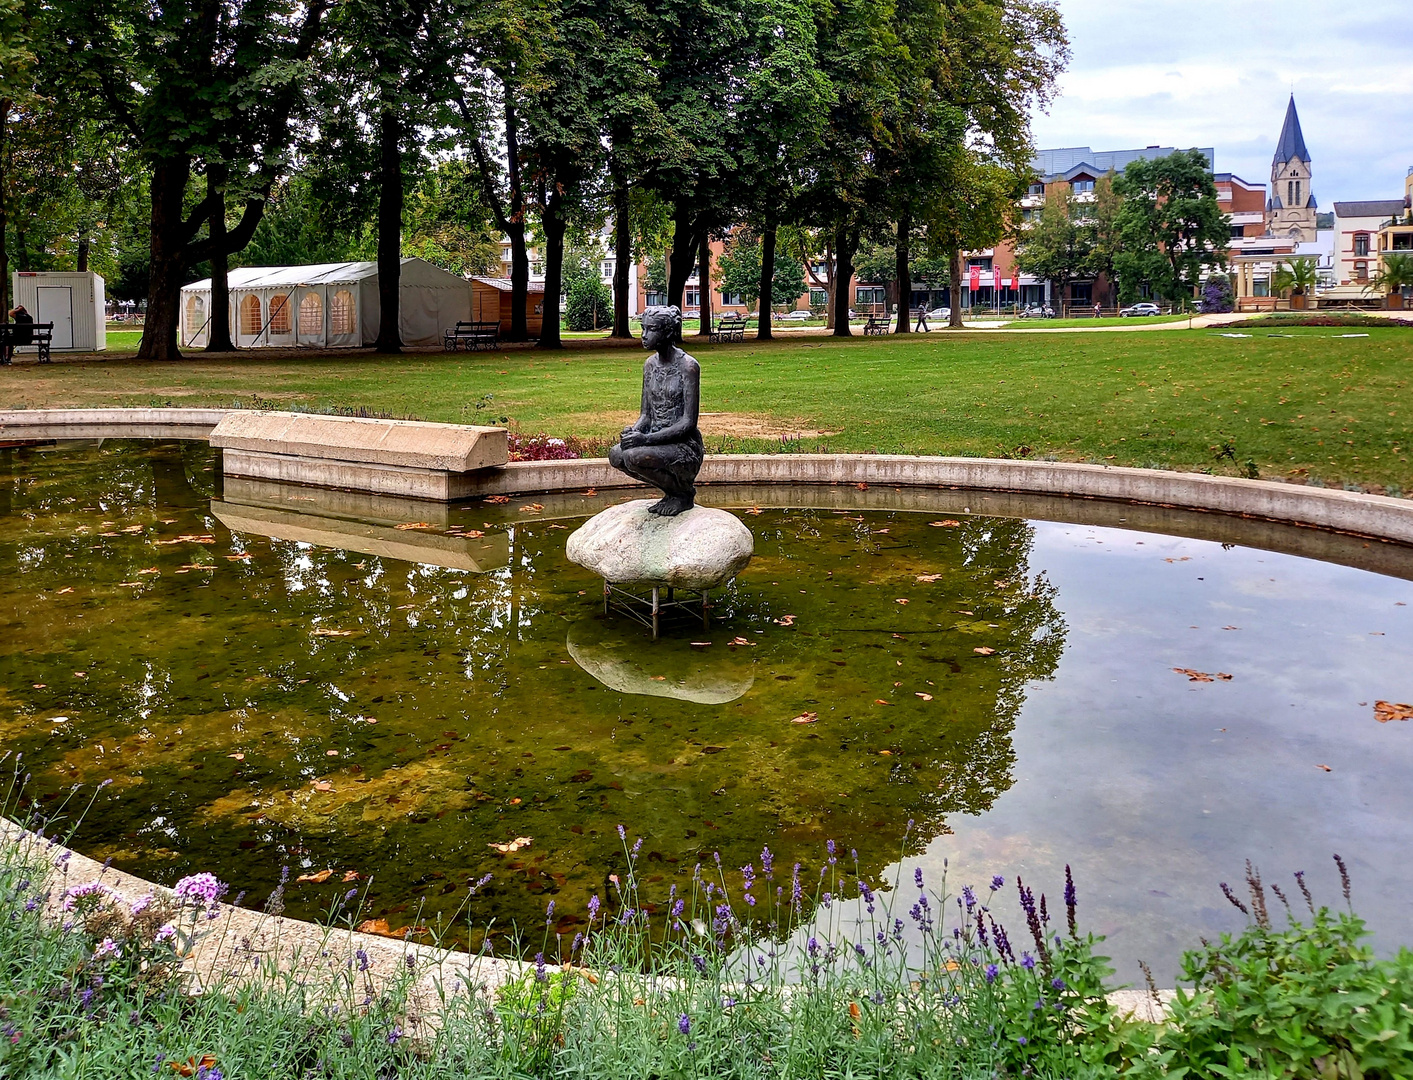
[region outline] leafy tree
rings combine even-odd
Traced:
[[[1413,286],[1413,254],[1387,254],[1382,256],[1381,265],[1367,286],[1367,290],[1379,292],[1390,298]]]
[[[1199,309],[1201,313],[1226,313],[1234,310],[1235,303],[1230,279],[1224,274],[1214,274],[1208,278],[1203,286]]]
[[[737,229],[728,240],[726,251],[717,263],[718,282],[723,292],[739,293],[747,306],[754,306],[761,297],[763,245],[761,240],[747,229]],[[762,319],[771,306],[792,303],[800,297],[805,290],[803,265],[789,258],[776,261],[773,270],[770,295],[760,307],[760,315]]]
[[[1303,296],[1313,292],[1317,281],[1317,261],[1312,258],[1297,258],[1279,267],[1273,275],[1271,283],[1273,290],[1280,296],[1298,295]]]
[[[239,250],[250,238],[263,213],[266,195],[278,176],[290,138],[289,121],[302,93],[306,62],[321,39],[327,0],[238,0],[220,5],[207,0],[179,0],[156,6],[133,0],[48,0],[36,25],[54,85],[66,94],[91,103],[113,122],[126,146],[139,153],[149,174],[150,256],[147,316],[139,356],[146,359],[178,358],[179,291],[188,267],[206,258]],[[214,203],[210,188],[202,199],[191,190],[202,161],[241,167],[244,209],[234,230],[200,240]]]
[[[1,314],[8,319],[10,270],[6,233],[7,218],[6,193],[8,182],[6,163],[8,157],[7,128],[11,111],[18,102],[27,102],[33,95],[33,69],[35,57],[31,47],[30,34],[24,11],[24,0],[0,0],[0,302]]]
[[[1056,184],[1048,192],[1039,219],[1020,231],[1016,252],[1017,265],[1022,271],[1055,283],[1062,297],[1070,281],[1091,275],[1097,240],[1092,222],[1078,219],[1073,196],[1068,185]]]
[[[1024,189],[1024,175],[997,161],[993,155],[975,146],[957,145],[947,154],[941,176],[946,180],[946,195],[933,203],[927,225],[928,249],[947,258],[948,279],[952,286],[949,325],[959,328],[962,324],[961,282],[965,281],[963,251],[993,246],[1012,229],[1016,201]]]
[[[577,331],[596,330],[612,321],[614,296],[602,280],[598,268],[604,252],[594,248],[575,248],[565,254],[563,277],[566,301],[565,320],[568,329]]]
[[[1231,228],[1217,201],[1216,188],[1204,154],[1194,149],[1155,159],[1133,160],[1114,182],[1114,190],[1123,200],[1115,220],[1121,246],[1113,259],[1123,301],[1133,301],[1142,285],[1147,285],[1155,296],[1189,307],[1199,284],[1212,269],[1224,267]]]

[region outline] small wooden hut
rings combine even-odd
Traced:
[[[500,337],[505,337],[510,331],[512,320],[512,285],[508,278],[475,276],[471,278],[472,290],[472,320],[487,322],[500,321]],[[530,281],[528,285],[526,300],[526,322],[528,336],[538,338],[541,333],[545,299],[543,282]]]

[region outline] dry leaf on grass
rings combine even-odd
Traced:
[[[518,837],[506,843],[493,843],[486,845],[491,848],[502,854],[508,854],[517,852],[531,845],[533,841],[531,837]]]
[[[805,712],[789,720],[793,724],[809,724],[817,722],[818,718],[817,712]]]
[[[1374,704],[1374,711],[1375,719],[1380,723],[1388,723],[1392,721],[1402,721],[1413,720],[1413,705],[1402,703],[1395,703],[1384,700],[1377,700]]]

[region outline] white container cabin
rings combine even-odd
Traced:
[[[17,272],[12,274],[12,305],[24,307],[36,323],[53,323],[52,351],[92,352],[106,350],[105,285],[103,277],[94,272]],[[18,352],[33,351],[33,347],[21,347]],[[9,322],[9,313],[5,312],[5,320]]]

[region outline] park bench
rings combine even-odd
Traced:
[[[54,323],[22,323],[0,323],[0,364],[8,365],[12,362],[15,350],[19,347],[36,347],[39,363],[49,363]]]
[[[864,329],[865,335],[882,335],[889,333],[890,321],[888,314],[873,313],[868,316]]]
[[[742,315],[725,315],[710,333],[709,338],[710,342],[743,341],[747,319]]]
[[[454,327],[444,330],[443,345],[444,351],[494,349],[498,342],[500,321],[488,322],[474,321],[468,322],[458,321]]]

